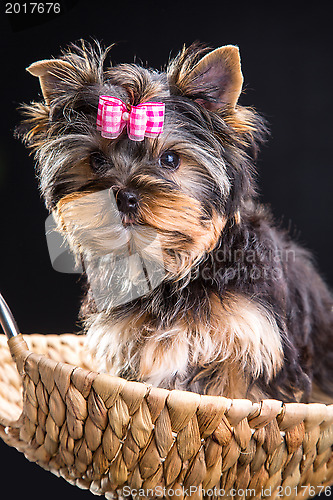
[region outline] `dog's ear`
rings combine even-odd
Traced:
[[[39,77],[40,84],[43,96],[47,105],[51,103],[52,99],[65,90],[71,75],[73,72],[73,67],[69,62],[59,59],[53,59],[49,60],[43,60],[35,62],[25,69],[36,77]]]
[[[226,106],[233,108],[235,107],[242,89],[243,79],[241,69],[240,56],[238,47],[231,45],[221,47],[206,54],[198,62],[196,57],[199,51],[195,52],[195,46],[184,50],[169,67],[169,79],[182,95],[192,98],[210,110],[216,110]]]

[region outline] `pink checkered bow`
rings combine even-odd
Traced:
[[[132,140],[137,141],[141,141],[146,137],[154,137],[163,132],[164,116],[165,104],[160,102],[147,102],[131,107],[129,113],[126,105],[121,99],[104,95],[99,97],[99,102],[97,116],[97,129],[101,131],[102,137],[114,139],[118,137],[127,125],[128,136]]]

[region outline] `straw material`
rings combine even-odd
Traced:
[[[5,336],[0,334],[0,435],[5,442],[23,452],[28,459],[64,478],[71,483],[110,498],[126,496],[129,492],[158,497],[194,498],[230,496],[237,499],[252,498],[307,498],[321,492],[331,493],[330,486],[333,482],[333,405],[315,404],[283,404],[279,401],[265,400],[259,404],[244,400],[234,400],[180,391],[169,391],[97,373],[84,350],[82,337],[74,335],[25,335],[30,351],[22,335],[9,339],[10,355]],[[19,376],[11,356],[15,359]]]

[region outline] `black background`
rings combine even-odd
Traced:
[[[313,251],[316,260],[328,283],[333,284],[331,214],[332,172],[331,148],[332,140],[332,53],[333,45],[331,19],[328,3],[293,3],[289,6],[274,2],[259,3],[217,2],[212,1],[160,3],[156,1],[129,2],[74,0],[62,3],[62,15],[52,16],[5,15],[5,1],[1,6],[0,23],[1,87],[0,180],[0,253],[0,289],[13,311],[22,332],[54,333],[75,331],[81,291],[78,276],[55,273],[50,265],[44,233],[44,222],[47,215],[39,196],[33,170],[33,160],[21,144],[13,138],[13,131],[20,118],[17,109],[20,103],[36,99],[40,93],[38,80],[25,72],[25,67],[37,60],[57,56],[60,50],[73,40],[95,38],[107,45],[118,42],[110,54],[114,63],[139,61],[159,69],[185,44],[198,40],[207,43],[214,48],[224,44],[237,44],[241,51],[245,87],[239,103],[256,107],[270,121],[272,138],[262,151],[258,165],[261,200],[270,204],[277,219],[292,230],[295,238]],[[91,493],[82,491],[31,464],[19,453],[0,442],[2,497],[7,494],[14,498],[30,496],[37,500],[47,498],[92,498]]]

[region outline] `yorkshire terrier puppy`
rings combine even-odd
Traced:
[[[243,82],[238,47],[224,46],[212,51],[197,45],[184,49],[162,73],[132,64],[105,65],[107,51],[82,43],[82,47],[73,46],[56,59],[38,61],[26,69],[39,79],[44,100],[24,107],[25,118],[20,131],[26,144],[35,152],[40,188],[47,207],[54,215],[86,277],[87,289],[81,312],[89,348],[103,371],[156,386],[256,400],[267,397],[293,401],[309,401],[315,389],[333,395],[333,335],[332,296],[313,265],[310,254],[292,241],[286,232],[276,227],[268,210],[257,202],[254,175],[254,164],[259,146],[266,136],[265,122],[255,111],[238,104]]]

